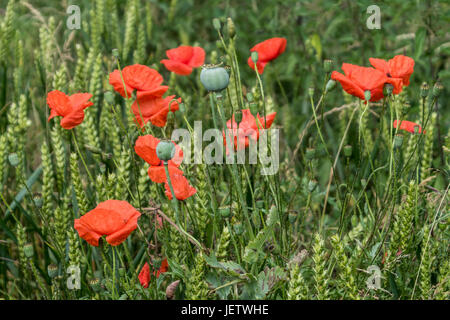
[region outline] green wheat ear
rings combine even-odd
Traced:
[[[329,278],[327,273],[326,262],[326,252],[324,246],[324,241],[318,233],[314,235],[313,244],[313,254],[312,258],[314,263],[313,269],[313,273],[314,285],[316,294],[316,298],[320,300],[325,300],[330,298],[330,293],[328,288],[328,284]]]
[[[86,195],[82,184],[79,167],[78,162],[78,156],[73,152],[70,156],[70,168],[72,183],[73,188],[75,192],[79,211],[79,215],[82,215],[88,212],[88,203]]]
[[[190,275],[188,283],[187,282],[186,298],[192,300],[203,300],[208,298],[208,293],[209,289],[205,278],[206,274],[206,263],[204,259],[203,255],[200,251],[195,257],[193,266],[195,267],[191,271],[191,275]]]

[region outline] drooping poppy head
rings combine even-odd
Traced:
[[[373,58],[369,58],[371,65],[378,70],[382,71],[384,73],[390,78],[397,78],[402,79],[402,86],[408,86],[410,82],[410,77],[414,70],[414,66],[415,62],[412,58],[402,55],[398,55],[388,61],[381,59]],[[400,93],[402,89],[401,85],[399,89],[394,87],[394,94]]]
[[[344,91],[365,101],[365,91],[370,91],[370,101],[378,101],[384,97],[383,90],[385,82],[391,84],[395,87],[401,85],[401,79],[388,78],[383,72],[370,67],[363,67],[346,63],[342,63],[342,69],[345,75],[344,75],[334,70],[331,75],[331,79],[339,81]]]
[[[54,90],[49,92],[47,96],[47,103],[51,111],[49,116],[48,121],[56,116],[63,116],[59,124],[65,129],[71,129],[80,124],[81,124],[84,119],[84,109],[94,104],[88,100],[93,96],[89,93],[78,93],[68,96],[64,93],[58,90]]]
[[[150,281],[151,281],[150,268],[149,264],[146,262],[140,272],[138,276],[140,283],[141,284],[143,288],[148,288]],[[164,259],[161,263],[161,265],[159,269],[154,271],[153,273],[156,277],[157,278],[159,277],[161,273],[164,273],[168,271],[168,263],[167,259]]]
[[[167,118],[169,111],[169,103],[170,105],[170,112],[176,112],[179,108],[179,103],[181,103],[181,97],[174,100],[175,94],[164,98],[154,96],[145,92],[138,93],[137,98],[131,107],[133,112],[135,116],[136,122],[142,127],[149,121],[154,125],[158,127],[164,127],[167,122]]]
[[[188,180],[182,175],[178,174],[173,174],[175,175],[170,175],[171,182],[175,196],[177,199],[182,201],[194,195],[197,191],[195,188],[190,185]],[[171,201],[173,199],[172,194],[168,183],[166,180],[165,185],[165,192],[167,196]]]
[[[200,47],[184,46],[179,46],[179,47],[172,49],[166,51],[166,54],[169,59],[164,59],[160,61],[168,70],[173,72],[179,75],[187,75],[191,74],[194,68],[199,67],[204,64],[205,54],[204,49]]]
[[[407,131],[411,133],[416,133],[416,129],[417,131],[417,133],[422,133],[422,128],[420,125],[410,121],[402,120],[400,124],[400,125],[399,129]],[[397,128],[397,125],[398,121],[396,120],[394,120],[393,125],[394,128]],[[424,135],[426,132],[426,130],[424,130],[423,133]]]
[[[138,93],[144,91],[156,97],[162,97],[168,89],[168,86],[161,86],[164,78],[157,71],[147,66],[138,64],[135,64],[122,69],[122,78],[119,70],[114,70],[109,76],[109,82],[121,96],[131,98],[135,89]]]
[[[106,236],[106,240],[111,246],[116,246],[122,243],[129,236],[131,232],[137,228],[137,221],[141,214],[132,206],[128,202],[119,200],[108,200],[101,203],[94,209],[85,214],[79,219],[75,219],[74,223],[74,227],[77,231],[80,237],[87,241],[90,244],[94,246],[98,246],[99,239],[103,236]]]
[[[277,38],[271,38],[257,44],[249,50],[252,52],[258,52],[258,60],[256,64],[259,74],[262,74],[267,63],[277,58],[281,54],[285,51],[287,41],[285,38],[281,38],[275,37]],[[253,69],[255,69],[255,64],[249,56],[248,61],[248,65]]]

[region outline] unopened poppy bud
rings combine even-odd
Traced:
[[[180,282],[180,280],[176,280],[170,284],[169,285],[166,290],[166,297],[168,300],[172,300],[175,296],[176,290]]]
[[[351,157],[352,153],[352,147],[351,145],[348,145],[344,146],[344,155],[347,157]]]
[[[20,162],[20,160],[17,154],[16,153],[12,153],[8,155],[8,160],[11,165],[11,166],[16,167]]]
[[[443,87],[441,83],[440,82],[436,82],[433,88],[432,95],[435,98],[439,97],[440,94],[443,89]]]
[[[366,101],[370,101],[371,97],[371,92],[370,90],[366,90],[364,93],[365,99]]]
[[[51,278],[55,278],[58,274],[58,266],[54,264],[49,264],[47,267],[47,272],[49,277]]]
[[[336,81],[331,79],[327,82],[325,89],[326,92],[329,92],[333,90],[336,86]]]
[[[307,148],[306,151],[305,155],[307,160],[310,161],[311,161],[315,158],[316,150],[313,148]]]
[[[219,92],[223,90],[228,87],[229,81],[229,74],[225,68],[216,66],[210,67],[204,67],[201,72],[200,76],[200,80],[206,90],[215,92]]]
[[[402,134],[397,134],[394,138],[394,148],[400,148],[402,146],[403,142],[403,138],[404,138]]]
[[[221,24],[219,19],[218,18],[214,18],[213,21],[213,25],[214,27],[218,32],[221,28]]]
[[[236,224],[233,226],[234,230],[237,235],[241,235],[243,232],[243,227],[241,223],[237,223],[239,224]]]
[[[227,218],[230,217],[231,214],[230,209],[229,207],[222,207],[218,209],[220,214],[223,218]]]
[[[253,94],[250,92],[248,92],[246,96],[248,102],[253,102],[254,98]]]
[[[327,73],[331,72],[333,67],[333,61],[329,59],[325,59],[324,62],[324,71]]]
[[[170,141],[165,140],[161,140],[158,144],[156,148],[157,157],[161,160],[164,161],[168,161],[172,159],[174,157],[175,153],[175,145]]]
[[[316,188],[318,183],[317,180],[310,180],[308,183],[308,190],[309,192],[313,192]]]
[[[388,96],[392,94],[394,88],[392,84],[386,83],[385,83],[383,88],[383,92],[384,96]],[[370,100],[370,99],[371,98],[367,99]]]
[[[112,51],[112,55],[116,58],[119,58],[119,50],[116,48],[115,47]]]
[[[94,292],[99,292],[101,289],[101,283],[99,278],[93,278],[89,280],[89,284],[91,288],[92,288]]]
[[[258,52],[256,51],[252,51],[251,54],[251,58],[253,62],[254,63],[256,64],[258,60]]]
[[[105,92],[104,96],[105,100],[108,104],[113,105],[114,103],[114,96],[113,92],[109,91]]]
[[[227,24],[228,34],[230,38],[234,38],[236,33],[235,30],[235,26],[233,21],[230,16],[229,18],[228,16],[227,20]]]
[[[30,243],[26,243],[28,244],[25,244],[23,248],[25,256],[28,258],[32,258],[34,254],[34,249],[32,244]]]
[[[422,98],[426,98],[428,96],[429,92],[429,86],[427,82],[423,82],[421,86],[421,96]]]

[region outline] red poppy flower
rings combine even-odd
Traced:
[[[254,47],[250,49],[251,52],[255,51],[258,52],[258,60],[256,64],[259,74],[262,74],[267,63],[277,58],[281,54],[285,51],[287,40],[284,38],[272,38],[264,41],[255,45]],[[250,56],[248,59],[248,64],[254,71],[255,65]]]
[[[157,71],[147,66],[138,64],[124,67],[122,71],[123,81],[119,70],[114,70],[109,76],[109,83],[113,86],[115,91],[116,91],[124,97],[131,98],[134,90],[138,92],[144,91],[155,96],[162,97],[168,89],[168,86],[161,86],[164,78]],[[125,87],[126,89],[126,95],[125,92]]]
[[[346,63],[342,63],[342,69],[346,75],[344,75],[336,71],[332,71],[331,79],[339,81],[346,92],[363,100],[365,100],[365,91],[370,91],[371,95],[370,101],[378,101],[384,97],[383,92],[384,84],[389,83],[395,87],[401,86],[401,79],[389,78],[382,72],[370,67],[363,67]]]
[[[84,119],[84,109],[94,104],[88,100],[93,96],[89,93],[78,93],[68,96],[64,93],[58,90],[54,90],[49,92],[47,96],[47,103],[50,109],[51,109],[50,114],[48,121],[56,116],[61,116],[63,117],[60,122],[61,126],[66,129],[71,129],[80,124],[81,124]]]
[[[393,93],[396,94],[400,93],[402,90],[402,86],[408,86],[410,82],[409,79],[414,70],[414,66],[415,62],[412,58],[402,55],[398,55],[388,61],[382,59],[372,58],[368,58],[372,66],[381,71],[389,77],[402,79],[402,85],[395,87]]]
[[[175,195],[175,197],[179,200],[184,200],[190,197],[196,193],[197,191],[195,188],[190,185],[188,180],[182,175],[178,174],[173,174],[175,175],[170,175],[171,182]],[[171,201],[173,199],[172,194],[169,186],[166,180],[165,185],[165,192],[167,196]]]
[[[402,120],[400,124],[400,130],[404,130],[409,132],[411,133],[415,133],[415,127],[418,127],[418,133],[422,133],[422,127],[420,125],[410,121]],[[397,128],[397,120],[394,120],[393,126],[395,127],[393,128]],[[423,132],[425,135],[426,131],[426,130],[424,130]]]
[[[204,49],[200,47],[184,46],[179,46],[179,47],[172,49],[166,51],[166,54],[169,59],[164,59],[159,61],[164,64],[167,69],[179,75],[187,75],[191,74],[194,68],[203,65],[205,57],[205,53]]]
[[[245,148],[249,146],[249,136],[256,142],[259,138],[259,129],[266,129],[270,128],[276,116],[276,112],[271,113],[266,116],[265,119],[258,114],[256,119],[251,113],[249,108],[241,110],[242,114],[242,119],[238,126],[233,115],[231,120],[227,120],[227,127],[235,142],[235,148],[237,148],[238,137],[239,139],[239,149]],[[224,132],[224,142],[226,145],[226,137]],[[228,149],[227,152],[228,155]]]
[[[150,164],[148,171],[148,175],[152,181],[158,183],[162,183],[166,181],[166,175],[164,165],[162,161],[158,158],[156,152],[156,148],[160,140],[151,135],[144,135],[146,136],[141,136],[136,140],[135,147],[135,152],[145,161]],[[174,143],[175,147],[175,154],[174,158],[168,161],[168,168],[170,176],[177,174],[183,174],[183,172],[178,168],[183,160],[183,151],[178,145]]]
[[[176,95],[172,95],[165,98],[155,97],[152,92],[138,92],[136,101],[132,105],[132,110],[135,116],[135,120],[141,127],[149,121],[154,125],[158,127],[164,127],[166,124],[169,111],[169,104],[170,102],[170,112],[174,112],[179,109],[179,103],[181,103],[181,98],[172,101]]]
[[[129,236],[131,232],[137,228],[137,221],[141,214],[132,206],[127,201],[113,200],[108,200],[101,203],[94,209],[85,214],[79,219],[75,219],[74,223],[74,227],[77,231],[80,237],[87,241],[90,244],[94,246],[98,246],[98,241],[102,236],[106,235],[106,240],[110,245],[115,246],[120,244]]]
[[[146,262],[140,272],[138,277],[141,285],[145,288],[148,288],[151,278],[150,271],[150,267],[148,263]],[[168,271],[168,263],[167,259],[164,259],[161,263],[161,265],[159,269],[154,271],[152,274],[156,276],[157,279],[159,277],[161,273],[164,273]]]

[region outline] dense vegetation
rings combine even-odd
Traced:
[[[66,12],[72,1],[4,0],[0,6],[0,298],[9,299],[449,299],[450,282],[448,190],[449,186],[449,124],[450,4],[445,1],[378,1],[381,15],[380,29],[367,28],[369,1],[218,0],[206,1],[79,0],[80,28],[72,28],[77,10]],[[279,170],[273,175],[262,175],[263,163],[229,164],[184,163],[173,167],[181,169],[183,174],[172,178],[170,165],[145,142],[142,150],[137,147],[145,139],[167,139],[175,129],[194,129],[194,121],[201,121],[203,131],[210,128],[224,129],[233,115],[238,123],[247,116],[246,109],[253,115],[266,116],[257,129],[272,116],[271,129],[279,129],[279,161]],[[371,67],[369,58],[392,59],[402,54],[414,60],[414,71],[398,93],[396,87],[382,85],[358,98],[343,91],[342,81],[330,80],[334,70],[343,74],[342,63]],[[195,65],[191,74],[179,75],[159,61],[168,58],[167,50],[184,45],[204,48],[206,63],[225,67],[230,77],[227,88],[221,92],[207,91],[199,77],[204,68]],[[141,130],[134,102],[140,99],[139,86],[148,80],[124,71],[136,64],[148,66],[163,76],[164,96],[151,97],[167,110],[158,126],[152,117]],[[129,221],[138,217],[137,226],[124,236],[87,240],[89,226],[75,227],[84,216],[107,212],[121,217],[126,210]],[[84,117],[70,128],[53,115],[51,91],[68,94],[90,93],[92,105],[84,109]],[[265,58],[261,51],[251,56],[250,48],[270,38],[286,38],[286,45],[260,74],[248,65]],[[95,220],[97,230],[103,228],[109,237],[111,226],[101,219]],[[158,170],[163,183],[155,183],[148,168]],[[412,126],[394,126],[394,121],[412,121]],[[111,74],[117,70],[118,86],[111,85]],[[106,202],[114,207],[100,211],[97,206]],[[124,206],[107,200],[127,201],[133,209]],[[126,95],[121,85],[136,84]],[[375,82],[371,76],[364,74],[366,82]],[[396,75],[384,75],[390,82]]]

